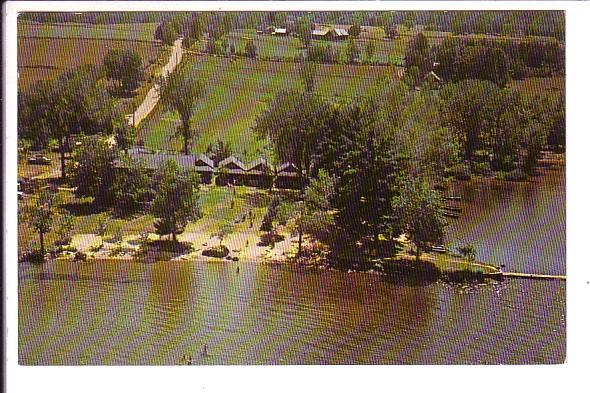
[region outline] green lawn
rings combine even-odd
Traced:
[[[199,102],[192,120],[192,126],[198,133],[192,148],[193,152],[204,152],[209,145],[219,139],[229,144],[232,151],[248,161],[269,153],[267,146],[252,130],[258,115],[263,112],[276,93],[283,89],[288,89],[301,84],[298,75],[298,64],[286,62],[270,62],[239,59],[234,61],[224,58],[208,56],[195,56],[190,59],[193,75],[205,80],[207,84],[206,94]],[[353,66],[343,65],[318,65],[316,88],[319,94],[339,99],[352,99],[357,93],[364,94],[368,87],[380,77],[396,77],[398,70],[394,67]],[[165,111],[158,107],[150,117],[140,127],[140,136],[148,148],[180,151],[182,147],[182,140],[174,136],[175,130],[179,124],[178,114]]]

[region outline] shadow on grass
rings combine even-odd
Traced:
[[[61,206],[71,214],[75,216],[85,216],[98,213],[105,211],[105,209],[101,208],[90,201],[84,202],[77,202],[65,203]]]
[[[152,241],[140,246],[134,257],[137,262],[144,263],[152,263],[162,261],[167,261],[188,253],[193,250],[190,242],[175,242],[172,240],[155,240],[157,241]]]

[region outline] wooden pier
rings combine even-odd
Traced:
[[[562,275],[556,275],[534,274],[522,273],[510,272],[502,272],[502,276],[504,277],[513,278],[532,279],[545,280],[561,280],[565,281],[566,280],[566,276]]]

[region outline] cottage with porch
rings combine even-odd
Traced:
[[[219,162],[217,170],[217,176],[215,182],[216,185],[224,186],[229,184],[236,185],[244,185],[246,182],[247,172],[245,166],[239,159],[234,156],[231,156]]]
[[[301,189],[302,181],[299,169],[292,163],[288,162],[281,165],[277,168],[275,182],[275,187],[283,189]]]

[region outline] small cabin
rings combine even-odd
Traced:
[[[276,188],[285,189],[301,189],[302,181],[299,170],[293,163],[288,162],[279,166],[276,171],[275,186]]]
[[[219,186],[224,186],[229,184],[236,185],[245,185],[247,177],[247,172],[245,166],[239,159],[234,156],[231,156],[219,162],[217,169],[217,174],[215,184]]]
[[[271,188],[273,181],[273,171],[271,167],[265,158],[258,158],[258,159],[250,163],[246,167],[247,176],[246,179],[246,184],[253,187],[266,188]]]
[[[214,162],[210,158],[203,154],[200,154],[195,157],[195,171],[200,174],[202,184],[210,184],[212,180],[215,171],[215,167]]]
[[[317,26],[312,32],[312,38],[322,40],[327,40],[334,41],[343,40],[348,38],[349,34],[347,30],[343,28],[336,28],[328,26]]]

